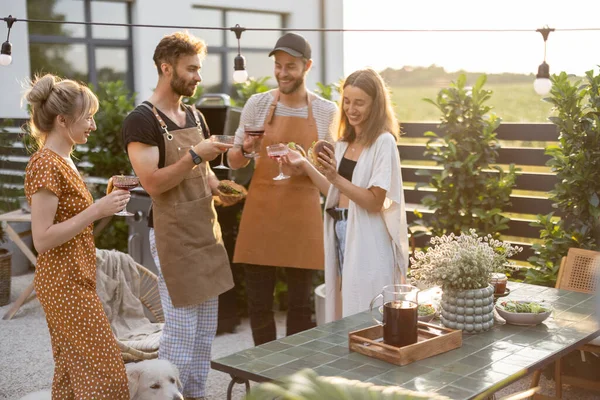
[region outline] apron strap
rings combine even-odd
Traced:
[[[185,107],[182,103],[182,107],[186,108],[187,106],[191,110],[197,126],[197,128],[200,134],[204,139],[208,139],[210,135],[210,131],[204,117],[199,111],[194,104],[186,106]],[[206,127],[206,132],[203,126],[202,122],[204,122],[204,126]]]
[[[271,124],[274,117],[279,98],[279,94],[280,94],[279,90],[274,90],[274,98],[267,115],[266,120],[268,124]],[[314,98],[311,94],[307,92],[307,118],[309,126],[315,126],[315,120],[313,115],[312,106],[312,99]]]
[[[160,125],[161,129],[163,129],[164,133],[169,141],[173,139],[173,135],[168,131],[166,123],[163,120],[158,113],[157,109],[153,104],[152,107],[151,107],[145,103],[142,103],[142,106],[144,106],[152,111]]]
[[[266,119],[267,123],[270,124],[272,123],[279,98],[279,90],[275,90],[274,93],[274,97],[273,101],[270,106]]]

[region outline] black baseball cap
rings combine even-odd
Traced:
[[[277,42],[274,49],[269,53],[269,57],[273,55],[277,51],[283,51],[295,57],[303,57],[307,59],[311,59],[311,47],[307,40],[302,36],[298,34],[292,33],[287,33],[280,37]]]

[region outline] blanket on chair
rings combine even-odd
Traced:
[[[164,324],[160,323],[153,323],[144,315],[144,307],[139,298],[140,294],[140,276],[134,260],[128,254],[112,250],[97,249],[96,253],[97,269],[97,292],[116,338],[124,344],[143,351],[158,351],[159,338]]]

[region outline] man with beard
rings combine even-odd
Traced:
[[[300,35],[288,33],[279,39],[269,56],[274,56],[274,74],[278,84],[278,89],[252,96],[244,106],[234,146],[228,154],[229,164],[234,169],[247,165],[249,161],[247,157],[254,147],[256,140],[261,140],[260,149],[243,212],[234,255],[234,263],[245,263],[246,286],[250,319],[255,346],[276,339],[276,333],[273,312],[273,293],[276,281],[276,267],[285,267],[288,287],[288,308],[286,334],[290,335],[313,327],[310,299],[314,269],[324,269],[323,226],[319,190],[312,184],[310,179],[299,171],[290,170],[291,179],[273,181],[278,171],[278,163],[267,156],[266,145],[293,142],[308,150],[312,143],[320,139],[329,140],[337,108],[333,102],[321,98],[306,89],[305,79],[312,65],[310,44]],[[245,134],[245,125],[264,126],[264,135],[262,139]]]
[[[156,47],[153,58],[158,72],[158,83],[152,95],[127,116],[122,129],[123,142],[134,170],[153,202],[148,220],[150,231],[149,237],[152,255],[159,271],[159,289],[165,321],[159,348],[159,358],[167,359],[178,367],[186,399],[204,398],[205,384],[210,367],[211,347],[217,327],[218,295],[234,287],[227,254],[223,245],[212,198],[213,193],[218,195],[218,180],[207,163],[231,147],[207,140],[208,128],[202,115],[193,107],[186,107],[181,100],[183,96],[192,96],[201,80],[200,71],[207,47],[203,41],[187,33],[178,32],[164,37]],[[228,203],[227,198],[221,198],[224,203]]]

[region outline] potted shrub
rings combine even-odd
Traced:
[[[425,252],[417,251],[411,259],[411,278],[427,286],[441,286],[443,291],[441,307],[441,321],[447,327],[454,329],[460,329],[469,332],[480,332],[488,330],[493,326],[494,288],[490,283],[491,273],[504,269],[511,263],[507,260],[522,249],[503,241],[495,240],[490,234],[480,237],[472,228],[469,233],[451,234],[431,238],[431,246]]]

